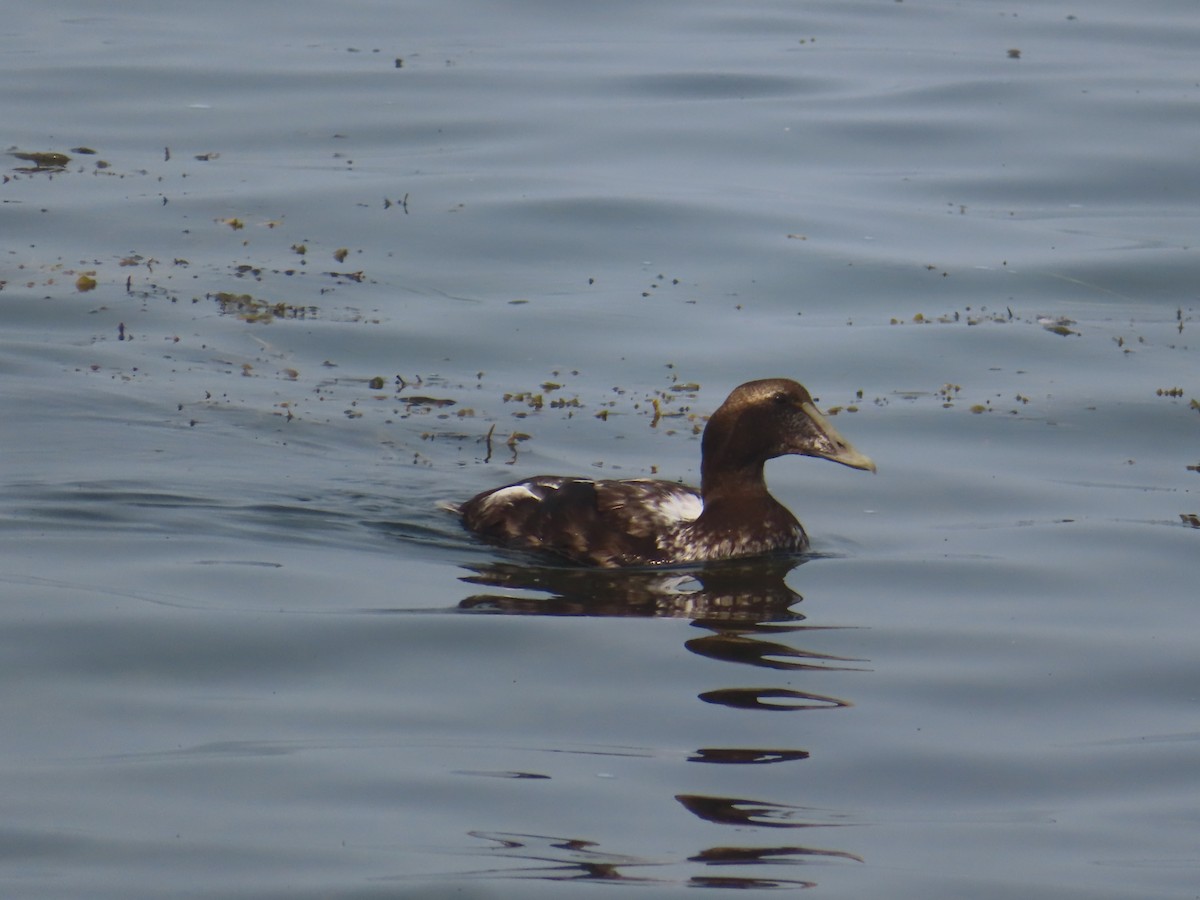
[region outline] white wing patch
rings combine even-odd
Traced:
[[[524,484],[516,484],[498,489],[485,497],[481,504],[483,511],[490,512],[497,508],[507,507],[522,499],[532,499],[541,500],[544,495],[536,493]]]
[[[703,509],[703,504],[700,497],[690,492],[682,491],[672,493],[661,498],[657,505],[657,512],[669,523],[679,523],[693,521],[699,517]]]

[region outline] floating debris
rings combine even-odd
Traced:
[[[209,296],[217,302],[222,314],[235,315],[244,321],[266,323],[277,319],[300,319],[315,318],[319,310],[314,306],[301,307],[281,302],[272,302],[256,298],[249,294],[236,294],[229,292],[218,292]]]
[[[1039,317],[1037,321],[1044,329],[1058,335],[1064,336],[1079,334],[1068,327],[1075,324],[1074,320],[1064,317]]]
[[[70,161],[70,157],[66,154],[55,152],[31,152],[11,151],[11,155],[16,158],[33,164],[32,168],[26,170],[31,171],[62,171]]]
[[[409,194],[405,193],[402,199],[394,201],[386,197],[383,199],[384,209],[389,209],[395,205],[399,205],[407,216],[408,212],[408,204]]]
[[[434,408],[441,408],[456,405],[457,401],[446,398],[437,398],[429,396],[406,396],[401,398],[402,402],[409,406],[424,406]]]
[[[956,384],[946,383],[936,393],[943,399],[943,408],[950,408],[953,404],[953,400],[958,393],[962,390],[961,386]]]
[[[505,403],[511,402],[524,403],[531,409],[538,410],[542,409],[544,405],[544,397],[541,393],[523,392],[507,393],[503,394],[502,398]]]

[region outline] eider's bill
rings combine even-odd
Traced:
[[[813,424],[818,432],[811,444],[802,454],[829,460],[855,469],[876,472],[877,468],[872,459],[860,452],[836,430],[825,416],[820,413],[810,400],[800,403],[800,408]]]

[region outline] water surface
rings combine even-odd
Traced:
[[[1195,256],[1200,32],[1191,3],[887,3],[446,4],[56,5],[17,4],[0,32],[9,150],[69,155],[63,168],[9,156],[0,190],[0,416],[0,644],[5,691],[0,876],[6,894],[25,897],[561,896],[615,886],[642,895],[809,888],[832,897],[1194,897],[1197,880],[1195,598],[1200,440]],[[813,535],[813,558],[666,574],[580,572],[473,542],[437,504],[544,471],[698,480],[699,428],[736,383],[775,374],[803,380],[846,436],[880,465],[877,477],[796,457],[769,464],[769,482]]]

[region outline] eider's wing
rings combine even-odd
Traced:
[[[503,543],[518,542],[524,537],[538,530],[538,523],[544,515],[547,502],[557,497],[561,488],[577,479],[552,476],[540,476],[480,493],[463,504],[459,511],[466,529]]]
[[[670,531],[699,517],[703,507],[699,493],[693,488],[674,482],[649,479],[636,479],[620,481],[596,481],[597,501],[604,516],[622,524],[622,530],[638,536],[658,535]]]
[[[672,538],[676,529],[696,519],[702,511],[702,502],[698,491],[681,484],[660,480],[639,479],[622,481],[601,481],[594,483],[601,527],[589,536],[593,554],[601,550],[606,560],[597,564],[615,566],[667,564],[673,562],[670,548],[674,546]]]
[[[666,532],[698,516],[702,507],[697,492],[680,484],[654,480],[608,481],[542,476],[481,494],[463,505],[462,512],[465,527],[501,544],[556,553],[576,562],[605,567],[666,563],[659,538]]]

